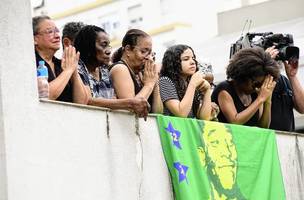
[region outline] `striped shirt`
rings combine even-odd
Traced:
[[[179,99],[175,84],[173,82],[169,77],[163,76],[159,78],[159,86],[161,99],[164,105],[164,109],[163,114],[165,115],[174,116],[174,114],[170,112],[170,110],[165,106],[165,102],[169,100],[174,99],[181,101],[181,99]],[[188,115],[188,117],[193,118],[195,118],[195,116],[193,113],[192,108]]]

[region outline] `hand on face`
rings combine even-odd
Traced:
[[[158,74],[156,69],[156,65],[153,60],[149,59],[146,59],[144,63],[144,71],[142,80],[145,86],[146,85],[153,85],[153,88],[158,79]]]
[[[259,91],[259,93],[258,97],[261,98],[262,102],[264,102],[268,99],[271,98],[272,93],[275,87],[276,83],[273,79],[274,78],[270,75],[267,75]]]
[[[69,70],[73,72],[77,71],[78,64],[80,53],[78,52],[76,53],[75,47],[70,46],[66,48],[65,48],[62,59],[62,69],[65,70]]]
[[[275,59],[279,52],[278,49],[275,48],[275,46],[273,46],[268,48],[264,51],[268,53],[269,53],[272,59]]]
[[[292,77],[296,76],[298,70],[299,64],[298,59],[294,58],[289,59],[291,60],[285,61],[284,62],[285,70],[288,77]]]

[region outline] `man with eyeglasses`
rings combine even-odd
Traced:
[[[54,55],[59,50],[60,46],[60,32],[50,17],[46,16],[37,16],[32,19],[36,60],[36,67],[39,61],[44,60],[48,70],[49,78],[48,76],[49,86],[49,99],[54,100],[84,104],[87,104],[88,100],[88,95],[89,91],[87,90],[82,82],[77,70],[79,57],[79,53],[76,53],[75,48],[71,46],[64,49],[62,60],[57,59]]]

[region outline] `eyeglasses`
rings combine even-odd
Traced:
[[[149,56],[150,54],[154,59],[156,54],[155,52],[154,52],[150,49],[145,49],[147,48],[143,49],[140,48],[136,46],[134,48],[139,50],[140,53],[145,57]]]
[[[56,27],[51,29],[45,29],[47,30],[37,32],[36,35],[38,34],[43,35],[44,34],[48,36],[54,36],[55,34],[60,32],[60,30]]]

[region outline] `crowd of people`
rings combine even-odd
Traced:
[[[146,117],[148,113],[156,113],[174,116],[195,118],[205,120],[217,120],[221,122],[268,128],[286,131],[294,131],[295,127],[293,112],[294,107],[299,113],[304,113],[304,91],[297,77],[297,73],[299,65],[298,59],[294,58],[283,62],[287,77],[281,74],[279,64],[275,59],[278,54],[278,50],[272,47],[265,50],[261,48],[253,48],[243,49],[236,53],[229,61],[226,71],[227,79],[213,88],[213,76],[202,72],[199,67],[194,50],[188,45],[180,44],[171,46],[165,51],[161,64],[156,64],[152,38],[148,33],[138,29],[131,29],[127,31],[122,40],[121,47],[112,52],[109,36],[103,28],[93,25],[87,25],[81,22],[72,22],[65,24],[60,38],[60,32],[53,20],[47,16],[35,16],[32,20],[36,60],[37,64],[41,60],[45,61],[49,76],[49,99],[98,106],[113,109],[124,109],[133,112],[140,117]],[[54,56],[62,43],[63,53],[60,60]]]

